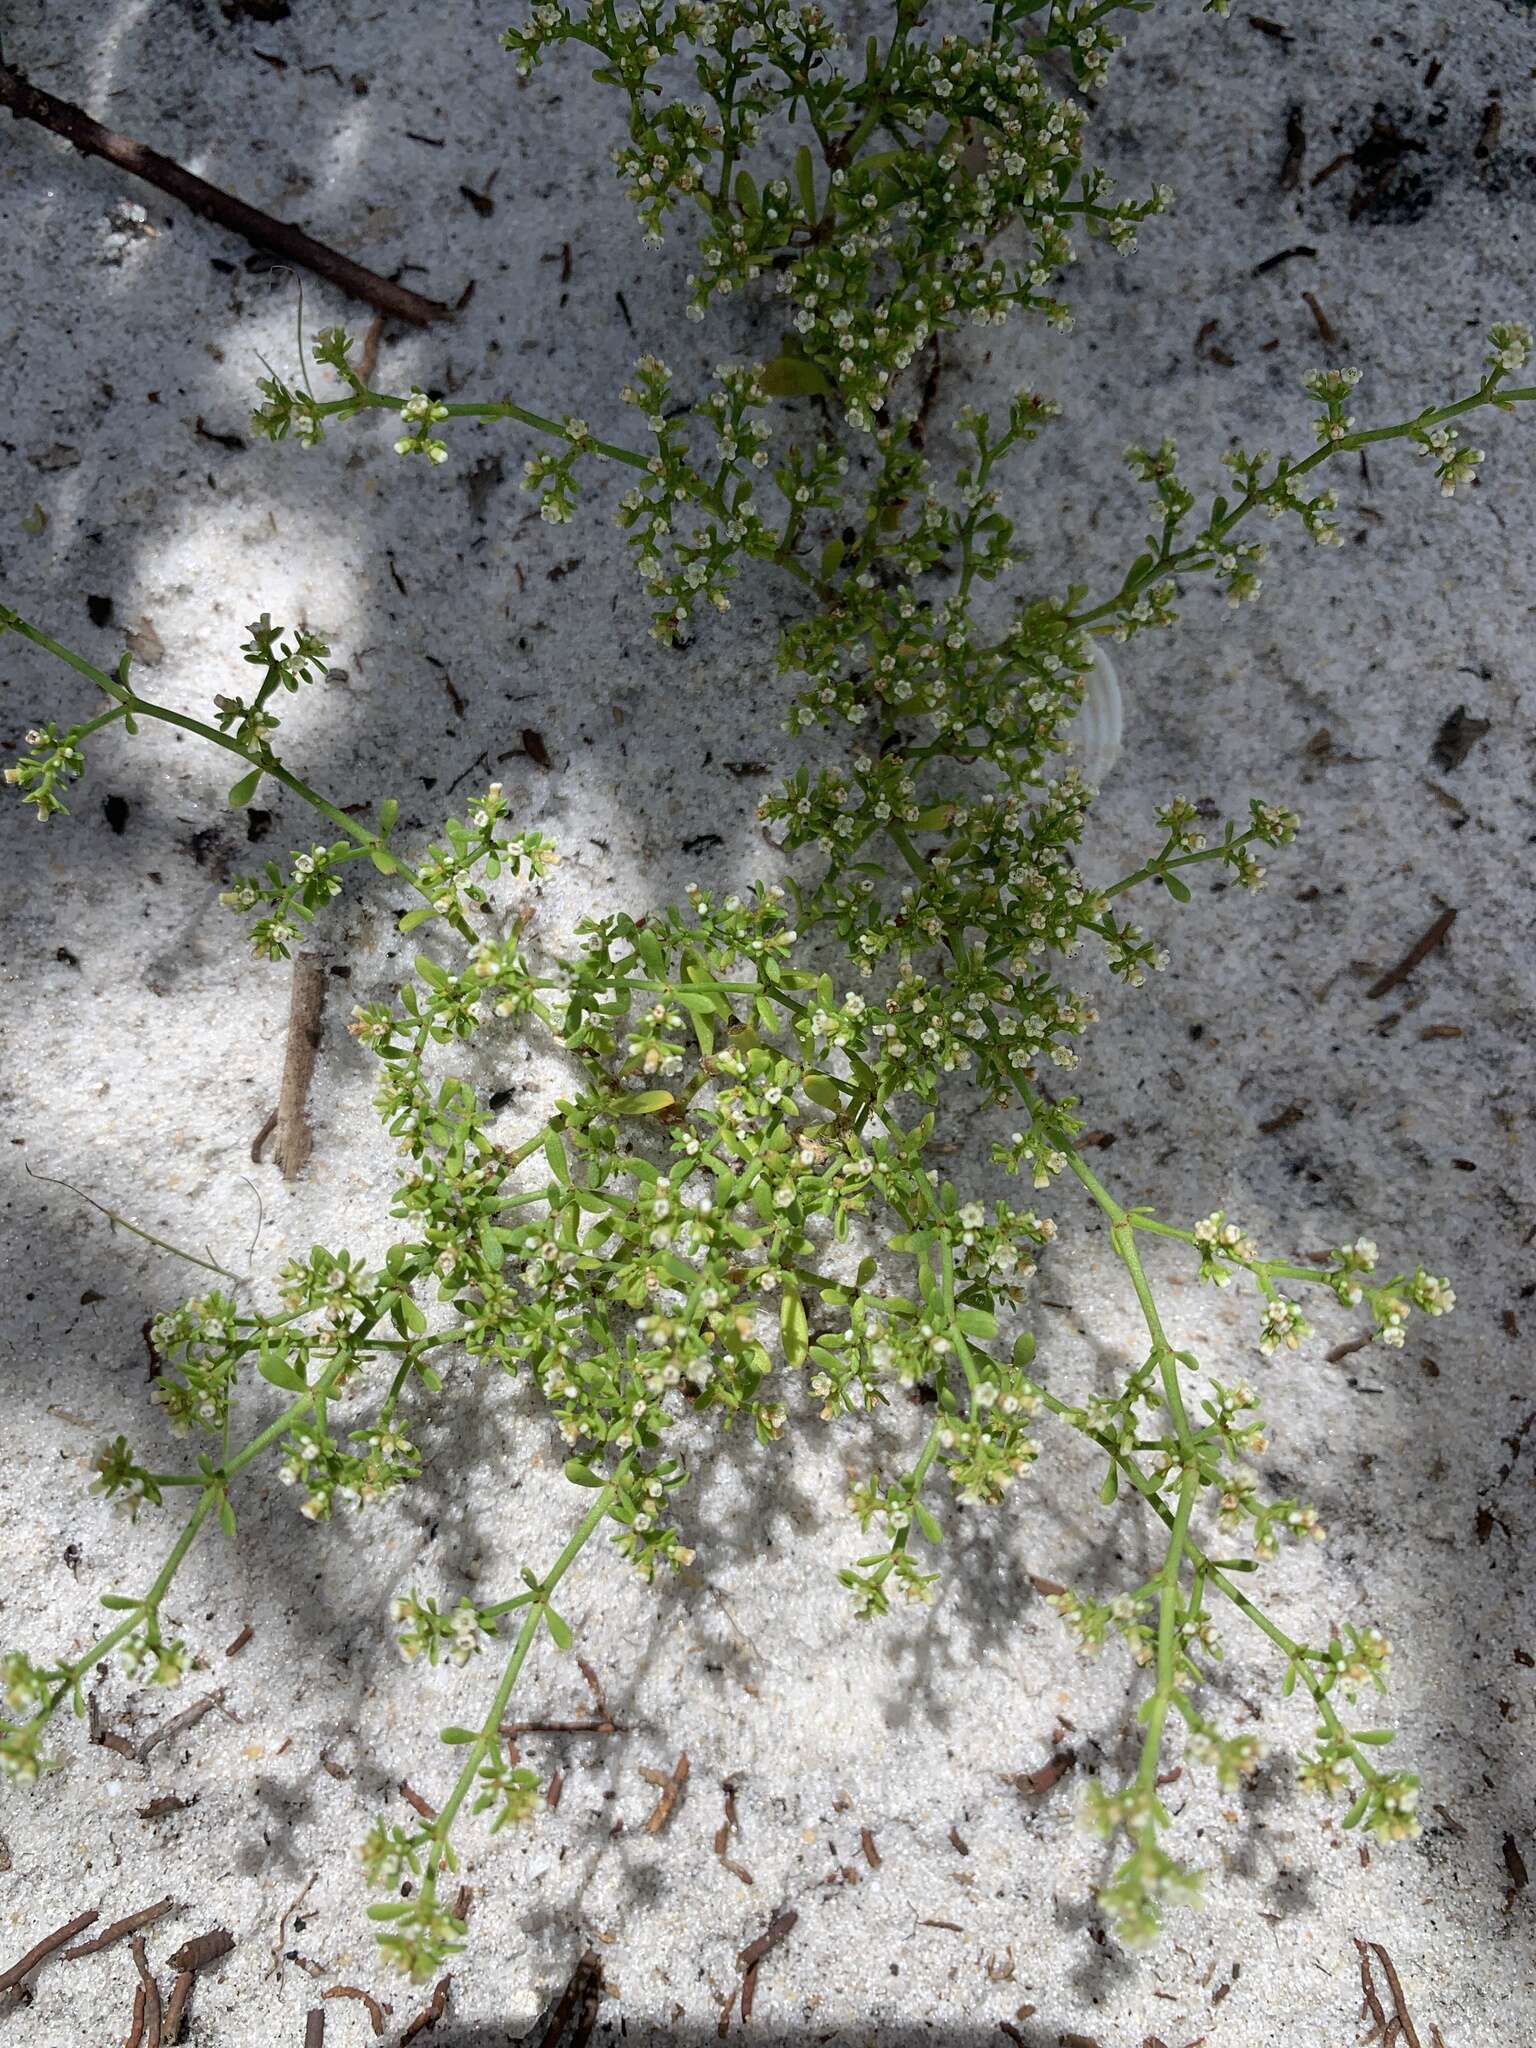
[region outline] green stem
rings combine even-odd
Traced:
[[[453,1867],[449,1838],[453,1823],[486,1757],[499,1738],[499,1728],[529,1652],[538,1633],[555,1590],[607,1514],[629,1473],[628,1459],[617,1468],[614,1477],[598,1493],[553,1565],[537,1585],[477,1737],[471,1745],[450,1796],[434,1821],[423,1890],[429,1900],[435,1893],[436,1881],[445,1860]]]

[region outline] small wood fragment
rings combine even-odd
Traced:
[[[1302,300],[1309,308],[1320,339],[1325,346],[1334,346],[1338,339],[1337,333],[1316,297],[1311,291],[1304,291],[1301,295]]]
[[[226,1648],[224,1654],[227,1659],[231,1659],[238,1655],[254,1637],[254,1628],[248,1622]]]
[[[413,1788],[408,1780],[402,1778],[397,1788],[400,1794],[416,1813],[430,1824],[435,1822],[438,1816],[437,1811],[428,1801]]]
[[[799,1919],[796,1911],[790,1910],[775,1916],[763,1933],[738,1954],[738,1963],[743,1972],[740,1994],[740,2009],[743,2026],[750,2021],[755,1999],[758,1971],[763,1960],[785,1941]]]
[[[167,1793],[154,1799],[145,1806],[136,1810],[137,1816],[140,1820],[153,1821],[187,1809],[196,1803],[196,1795],[185,1797]]]
[[[304,2042],[304,2048],[323,2048],[325,2033],[325,2015],[323,2007],[309,2009],[306,2019]]]
[[[110,1924],[88,1941],[77,1943],[63,1953],[62,1960],[75,1960],[98,1952],[131,1935],[148,1927],[175,1910],[175,1900],[168,1896],[156,1904],[124,1917]]]
[[[602,1971],[601,1958],[595,1949],[588,1948],[581,1955],[539,2040],[538,2048],[562,2048],[567,2040],[567,2029],[574,2020],[573,2038],[583,2042],[590,2038],[602,1992]]]
[[[1070,1748],[1063,1748],[1053,1753],[1046,1763],[1032,1772],[1004,1774],[1004,1781],[1033,1795],[1040,1796],[1052,1789],[1076,1765],[1076,1752]]]
[[[295,1913],[318,1879],[319,1871],[311,1874],[304,1885],[284,1910],[280,1918],[278,1936],[273,1948],[271,1968],[267,1974],[280,1976],[284,1954],[283,1947],[286,1936],[286,1928],[290,1917]]]
[[[881,1867],[883,1860],[878,1851],[874,1836],[867,1827],[860,1830],[861,1849],[871,1869],[877,1869]]]
[[[9,1990],[22,1983],[36,1967],[99,1918],[98,1911],[90,1910],[79,1915],[38,1942],[4,1973],[0,1975],[0,1992]]]
[[[130,1940],[131,1953],[144,1995],[144,2048],[161,2048],[162,2032],[161,2005],[157,1983],[148,1966],[143,1936],[135,1933]]]
[[[668,1823],[688,1777],[690,1768],[688,1754],[682,1751],[670,1774],[642,1765],[640,1774],[647,1782],[661,1789],[656,1804],[642,1827],[642,1834],[657,1835]]]
[[[1306,136],[1300,107],[1293,106],[1289,109],[1286,120],[1286,151],[1278,179],[1280,190],[1296,190],[1300,185],[1306,146]]]
[[[321,276],[344,292],[414,325],[425,326],[450,316],[450,309],[362,266],[291,225],[206,182],[163,154],[92,119],[81,109],[40,89],[14,68],[0,63],[0,106],[66,140],[82,155],[103,158],[225,229],[283,260]]]
[[[382,2037],[385,2031],[385,2020],[393,2011],[392,2006],[381,2003],[366,1991],[358,1987],[338,1984],[325,1989],[321,1995],[323,2000],[346,1998],[360,2002],[366,2008],[375,2038]]]
[[[1448,908],[1440,913],[1428,928],[1397,964],[1373,982],[1366,992],[1368,999],[1379,999],[1401,985],[1433,950],[1443,942],[1456,922],[1458,909]]]
[[[197,1973],[233,1950],[235,1943],[232,1933],[226,1928],[215,1928],[202,1935],[190,1939],[167,1959],[171,1968]]]
[[[137,1984],[135,1990],[130,2027],[124,2042],[124,2048],[141,2048],[145,2022],[146,2002],[143,1984]]]
[[[270,1126],[277,1134],[272,1154],[286,1181],[294,1181],[313,1150],[313,1137],[304,1110],[320,1044],[327,980],[324,961],[314,952],[300,952],[294,958],[285,1056],[277,1108]],[[256,1158],[266,1131],[251,1148]]]
[[[167,1740],[171,1740],[195,1726],[212,1709],[222,1705],[224,1691],[220,1690],[196,1701],[180,1714],[170,1718],[151,1730],[138,1747],[135,1753],[139,1763],[145,1763],[154,1749]]]
[[[402,2048],[422,2033],[433,2030],[446,2011],[452,1978],[445,1975],[435,1986],[429,2004],[411,2022],[401,2037]]]
[[[196,1973],[190,1970],[182,1970],[175,1978],[165,2013],[163,2032],[163,2039],[168,2048],[174,2048],[181,2038],[187,2005],[196,1981]]]
[[[738,1954],[738,1965],[745,1971],[756,1966],[784,1942],[797,1923],[799,1915],[796,1911],[790,1910],[772,1917],[766,1930]]]

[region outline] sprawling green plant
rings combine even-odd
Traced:
[[[339,395],[267,375],[256,427],[313,446],[341,423],[391,414],[399,453],[445,461],[456,420],[505,420],[538,436],[524,478],[550,521],[572,518],[584,465],[617,462],[635,475],[618,513],[664,640],[719,610],[753,561],[803,594],[777,645],[791,727],[848,728],[760,810],[782,832],[783,884],[589,917],[574,958],[542,957],[528,938],[525,895],[557,856],[540,834],[515,832],[495,782],[420,852],[400,850],[392,799],[365,819],[314,792],[276,753],[282,699],[325,673],[322,641],[258,621],[243,652],[258,681],[202,722],[143,696],[124,657],[106,671],[7,609],[0,624],[69,664],[108,700],[82,724],[41,727],[6,776],[46,819],[105,727],[166,719],[240,758],[235,805],[273,778],[336,833],[231,889],[261,957],[284,958],[360,858],[417,892],[401,930],[439,921],[451,935],[392,1003],[359,1006],[350,1028],[380,1059],[379,1109],[407,1162],[391,1203],[402,1234],[378,1267],[324,1248],[283,1267],[269,1308],[206,1292],[154,1326],[165,1420],[203,1446],[190,1467],[164,1470],[120,1439],[98,1456],[96,1489],[135,1516],[184,1490],[192,1504],[163,1567],[78,1657],[2,1660],[4,1760],[24,1779],[43,1769],[45,1724],[114,1648],[135,1677],[173,1682],[191,1654],[161,1631],[173,1576],[207,1524],[234,1540],[237,1481],[269,1453],[311,1520],[363,1509],[416,1476],[416,1420],[442,1403],[456,1360],[492,1360],[542,1394],[587,1505],[555,1562],[491,1605],[403,1598],[393,1614],[405,1656],[463,1663],[500,1641],[506,1662],[478,1727],[444,1729],[462,1764],[436,1819],[375,1825],[362,1851],[387,1954],[422,1979],[462,1943],[443,1891],[464,1803],[499,1827],[533,1811],[538,1786],[497,1733],[535,1639],[572,1643],[554,1598],[587,1541],[606,1529],[643,1577],[691,1561],[676,1423],[691,1413],[771,1442],[803,1397],[830,1423],[922,1388],[932,1423],[909,1468],[859,1479],[851,1508],[872,1543],[841,1574],[861,1614],[931,1595],[944,1483],[962,1503],[995,1504],[1035,1462],[1047,1417],[1086,1438],[1106,1461],[1102,1500],[1131,1493],[1166,1534],[1158,1571],[1107,1602],[1065,1591],[1053,1603],[1087,1650],[1117,1634],[1150,1676],[1138,1770],[1124,1789],[1090,1788],[1089,1824],[1129,1849],[1101,1901],[1126,1941],[1146,1940],[1200,1881],[1167,1850],[1158,1776],[1171,1714],[1225,1786],[1258,1765],[1256,1738],[1225,1733],[1206,1707],[1223,1601],[1270,1640],[1317,1721],[1300,1775],[1384,1842],[1415,1833],[1416,1777],[1379,1761],[1387,1735],[1355,1711],[1361,1689],[1383,1690],[1390,1644],[1360,1616],[1294,1640],[1244,1588],[1286,1539],[1322,1536],[1312,1508],[1263,1496],[1249,1461],[1266,1440],[1254,1387],[1218,1378],[1167,1332],[1139,1253],[1147,1234],[1187,1245],[1203,1281],[1253,1286],[1259,1353],[1294,1349],[1308,1333],[1301,1289],[1365,1308],[1381,1343],[1400,1346],[1408,1314],[1450,1310],[1451,1287],[1419,1266],[1384,1277],[1364,1237],[1314,1264],[1261,1249],[1222,1208],[1185,1226],[1120,1201],[1083,1158],[1074,1099],[1050,1091],[1096,1014],[1059,972],[1086,942],[1133,988],[1167,958],[1124,901],[1188,903],[1187,869],[1214,863],[1252,890],[1298,820],[1268,800],[1209,835],[1182,797],[1160,809],[1146,860],[1109,887],[1088,883],[1075,862],[1095,793],[1062,758],[1098,640],[1172,625],[1185,586],[1206,577],[1236,605],[1259,592],[1258,512],[1335,543],[1334,497],[1317,473],[1342,452],[1401,439],[1429,458],[1449,494],[1480,461],[1453,422],[1536,397],[1509,381],[1530,355],[1524,327],[1495,326],[1475,388],[1409,419],[1361,428],[1349,411],[1354,371],[1309,377],[1316,446],[1297,458],[1231,449],[1227,487],[1204,500],[1179,478],[1171,443],[1127,452],[1153,503],[1146,541],[1114,590],[1010,600],[1017,550],[1003,474],[1058,410],[1024,391],[1001,418],[959,410],[960,465],[938,475],[917,425],[915,359],[948,330],[1024,310],[1066,320],[1053,292],[1076,220],[1124,247],[1167,195],[1120,203],[1082,158],[1083,112],[1049,82],[1060,57],[1097,85],[1113,45],[1110,5],[986,6],[973,37],[933,35],[908,0],[854,62],[822,10],[748,0],[569,9],[545,0],[506,38],[524,71],[574,43],[629,100],[629,139],[617,158],[650,240],[688,200],[704,215],[689,310],[772,281],[794,333],[765,364],[721,367],[709,394],[679,409],[665,365],[647,356],[622,397],[640,418],[633,442],[519,405],[374,390],[338,329],[313,347]],[[1100,1210],[1146,1323],[1147,1348],[1116,1393],[1069,1400],[1038,1370],[1027,1318],[1036,1253],[1058,1230],[1043,1201],[1064,1175]],[[515,1033],[552,1050],[573,1077],[552,1118],[508,1144],[455,1057],[473,1036]],[[990,1104],[1014,1127],[990,1151],[1025,1193],[988,1205],[936,1168],[938,1134]],[[253,1378],[284,1396],[268,1416]]]

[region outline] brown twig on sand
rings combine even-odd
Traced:
[[[590,1663],[584,1657],[577,1657],[578,1665],[592,1695],[597,1712],[594,1718],[587,1719],[526,1721],[502,1724],[498,1731],[504,1739],[515,1741],[519,1736],[527,1734],[593,1734],[610,1735],[627,1732],[616,1720],[608,1704],[600,1681]]]
[[[135,1754],[139,1763],[145,1763],[155,1748],[165,1741],[173,1739],[197,1724],[208,1712],[222,1704],[223,1692],[219,1690],[196,1701],[180,1714],[172,1717],[151,1730],[138,1747]]]
[[[382,2037],[385,2031],[385,2019],[392,2014],[392,2006],[381,2003],[370,1994],[358,1987],[347,1985],[334,1985],[323,1991],[321,1995],[323,2000],[346,1998],[361,2002],[367,2011],[375,2037]]]
[[[134,1934],[130,1942],[131,1952],[145,2000],[144,2024],[144,2048],[161,2048],[162,2030],[161,2003],[157,1984],[147,1962],[145,1944],[142,1935]]]
[[[187,2005],[196,1981],[196,1972],[183,1968],[175,1978],[164,2016],[163,2038],[167,2048],[173,2048],[180,2039]]]
[[[0,107],[65,139],[82,155],[101,157],[170,196],[194,212],[289,263],[309,271],[390,316],[424,327],[450,316],[450,308],[371,271],[291,225],[204,181],[170,158],[94,120],[81,109],[42,90],[11,66],[0,63]]]
[[[93,1910],[83,1913],[45,1937],[0,1976],[0,1992],[8,1991],[21,1984],[33,1969],[85,1928],[93,1924],[99,1917],[99,1913]]]
[[[277,1108],[269,1117],[250,1147],[253,1162],[260,1163],[264,1141],[276,1129],[275,1159],[287,1181],[295,1180],[311,1153],[314,1140],[304,1113],[319,1046],[327,983],[324,962],[312,952],[295,955],[285,1055]]]
[[[129,1936],[146,1928],[176,1909],[173,1897],[168,1896],[156,1904],[124,1917],[113,1923],[87,1941],[76,1944],[64,1952],[61,1960],[75,1960],[98,1952]]]
[[[690,1767],[687,1752],[682,1752],[670,1773],[647,1766],[640,1766],[640,1774],[648,1783],[659,1789],[659,1796],[652,1811],[643,1825],[642,1832],[647,1835],[657,1835],[667,1824],[688,1777]]]
[[[304,1885],[284,1910],[280,1918],[278,1936],[273,1948],[271,1968],[267,1974],[281,1976],[283,1949],[288,1921],[307,1896],[320,1875],[318,1870],[311,1874]]]
[[[1450,908],[1443,911],[1396,965],[1380,976],[1366,991],[1368,999],[1380,999],[1405,982],[1419,964],[1447,937],[1458,916],[1458,909]]]
[[[402,2048],[420,2034],[434,2029],[447,2010],[448,1997],[452,1981],[451,1976],[445,1976],[435,1985],[430,2002],[411,2022],[401,2037]]]
[[[581,2044],[589,2040],[595,2022],[597,2007],[602,1995],[602,1971],[601,1960],[596,1950],[588,1947],[580,1957],[540,2038],[538,2048],[561,2048],[567,2038],[566,2030],[574,2021],[573,2040]]]
[[[743,1971],[741,1990],[741,2018],[744,2025],[750,2020],[755,1997],[758,1968],[762,1961],[787,1938],[798,1920],[797,1912],[790,1910],[775,1916],[765,1931],[738,1954],[738,1963]]]
[[[171,1967],[179,1971],[199,1972],[232,1951],[235,1946],[234,1937],[228,1928],[216,1928],[189,1940],[168,1958]]]

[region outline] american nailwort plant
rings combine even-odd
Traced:
[[[256,428],[307,445],[382,412],[401,455],[448,461],[457,420],[503,421],[533,437],[523,480],[552,522],[575,517],[582,471],[604,461],[634,473],[619,513],[662,640],[696,628],[749,573],[795,579],[804,605],[778,641],[791,727],[824,727],[830,766],[796,775],[760,812],[783,832],[783,885],[702,891],[643,916],[595,907],[574,959],[535,957],[518,902],[557,856],[538,834],[516,832],[495,783],[421,851],[399,846],[393,799],[366,822],[310,788],[276,750],[283,699],[324,674],[324,643],[259,620],[243,650],[254,684],[198,720],[143,696],[127,660],[104,670],[9,610],[2,623],[94,684],[106,707],[79,724],[40,726],[6,778],[47,819],[104,729],[167,719],[239,758],[238,805],[270,777],[313,809],[330,835],[232,889],[260,957],[283,959],[362,859],[420,896],[401,929],[440,923],[452,935],[392,1004],[359,1007],[350,1028],[380,1059],[379,1109],[406,1158],[391,1209],[403,1232],[378,1269],[324,1248],[282,1268],[270,1307],[210,1291],[156,1324],[163,1421],[202,1447],[183,1469],[117,1441],[99,1455],[95,1490],[135,1517],[190,1500],[166,1560],[141,1591],[106,1596],[111,1625],[79,1656],[3,1659],[5,1762],[23,1780],[45,1769],[49,1720],[112,1650],[136,1678],[173,1683],[193,1652],[162,1634],[161,1607],[188,1549],[215,1525],[233,1542],[241,1474],[270,1457],[312,1521],[363,1510],[415,1476],[414,1417],[446,1398],[459,1360],[494,1361],[541,1392],[583,1508],[561,1553],[489,1606],[404,1598],[392,1617],[408,1659],[504,1658],[479,1725],[442,1731],[461,1768],[434,1821],[376,1824],[362,1850],[386,1954],[417,1979],[433,1973],[465,1933],[443,1900],[465,1804],[496,1829],[531,1815],[539,1787],[497,1733],[535,1642],[572,1643],[555,1601],[586,1543],[604,1531],[647,1579],[694,1556],[673,1427],[690,1410],[767,1443],[807,1397],[831,1423],[921,1387],[933,1422],[907,1470],[860,1479],[850,1505],[868,1544],[841,1575],[862,1614],[932,1593],[946,1485],[960,1502],[995,1505],[1037,1460],[1047,1423],[1079,1432],[1104,1457],[1103,1501],[1133,1493],[1167,1539],[1158,1572],[1107,1602],[1065,1591],[1052,1603],[1088,1651],[1117,1635],[1148,1677],[1139,1768],[1125,1787],[1091,1786],[1086,1819],[1127,1851],[1101,1902],[1126,1942],[1146,1941],[1201,1882],[1171,1851],[1157,1782],[1172,1716],[1225,1786],[1257,1766],[1257,1740],[1225,1733],[1205,1704],[1223,1607],[1268,1638],[1315,1726],[1299,1775],[1384,1843],[1416,1832],[1417,1778],[1387,1765],[1361,1694],[1382,1691],[1391,1645],[1361,1616],[1294,1640],[1245,1588],[1285,1541],[1323,1535],[1308,1506],[1263,1497],[1249,1461],[1266,1443],[1259,1396],[1235,1363],[1199,1360],[1167,1331],[1139,1252],[1147,1234],[1185,1244],[1204,1281],[1253,1287],[1256,1351],[1280,1357],[1307,1337],[1306,1289],[1365,1309],[1382,1344],[1401,1346],[1407,1317],[1450,1310],[1452,1289],[1418,1265],[1386,1275],[1364,1237],[1317,1265],[1274,1255],[1221,1209],[1183,1224],[1121,1203],[1077,1150],[1074,1099],[1051,1091],[1095,1017],[1060,969],[1086,942],[1134,989],[1167,957],[1126,900],[1189,902],[1188,868],[1216,863],[1252,890],[1298,820],[1272,800],[1207,836],[1184,798],[1165,804],[1145,862],[1109,887],[1090,887],[1074,864],[1095,794],[1061,758],[1096,642],[1173,626],[1186,589],[1208,579],[1236,606],[1259,593],[1258,513],[1337,544],[1327,463],[1373,442],[1407,442],[1452,494],[1481,460],[1456,423],[1527,400],[1528,331],[1500,324],[1465,395],[1394,423],[1357,424],[1352,370],[1310,376],[1314,447],[1298,457],[1232,448],[1227,487],[1206,499],[1182,479],[1169,442],[1126,457],[1151,496],[1147,538],[1116,589],[1011,601],[1003,631],[982,626],[978,598],[1017,565],[1006,477],[1058,409],[1023,391],[1000,419],[960,409],[961,465],[936,474],[914,415],[920,355],[961,324],[1069,316],[1053,294],[1077,227],[1126,249],[1170,195],[1125,202],[1083,158],[1083,111],[1052,79],[1103,86],[1113,5],[982,8],[971,37],[930,33],[910,0],[855,54],[823,11],[750,1],[571,10],[547,0],[505,38],[523,73],[570,44],[629,102],[629,142],[617,155],[648,240],[702,215],[689,313],[738,290],[777,299],[790,336],[763,364],[721,367],[710,394],[679,408],[665,364],[646,356],[622,396],[637,418],[625,439],[500,398],[457,402],[372,388],[339,329],[313,347],[336,395],[267,375]],[[1146,1350],[1117,1393],[1074,1402],[1054,1390],[1026,1325],[1033,1265],[1064,1181],[1100,1210],[1146,1324]],[[577,1081],[548,1124],[505,1144],[452,1057],[473,1034],[527,1033],[565,1056]],[[1023,1191],[988,1206],[928,1163],[943,1122],[979,1098],[1006,1113],[992,1155]]]

